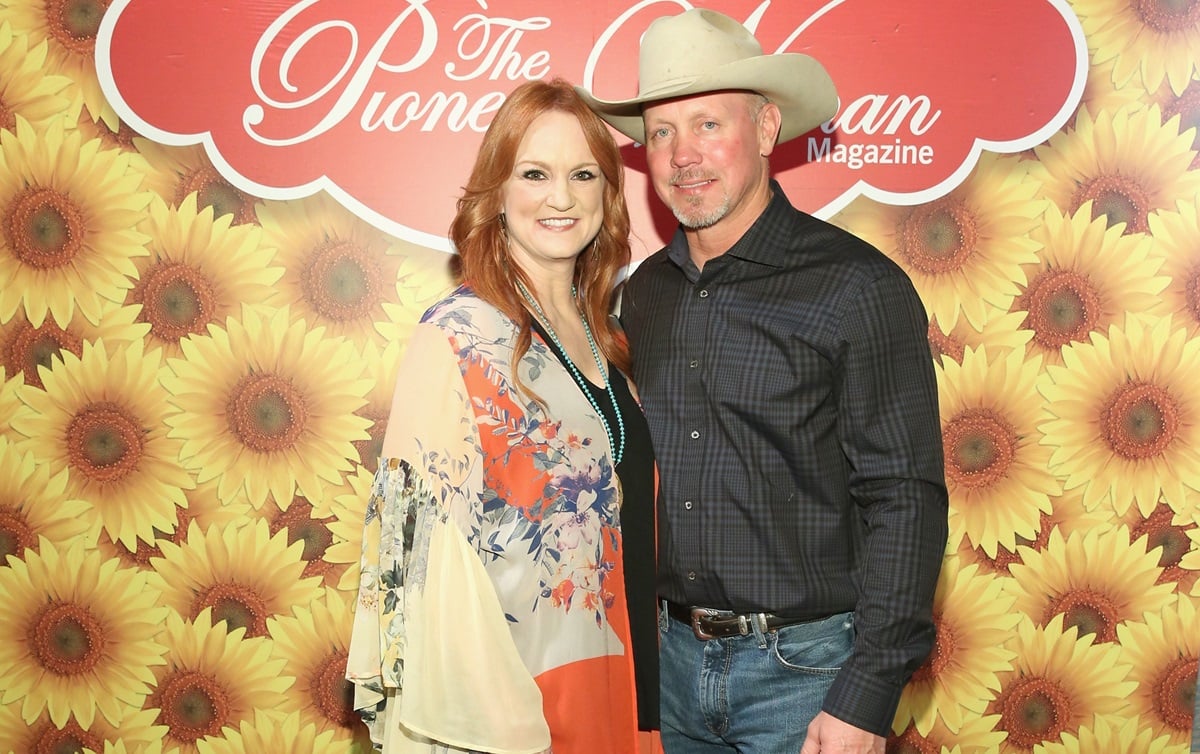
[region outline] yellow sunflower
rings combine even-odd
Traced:
[[[1072,215],[1091,200],[1093,217],[1105,216],[1108,226],[1124,223],[1124,233],[1142,233],[1148,229],[1148,215],[1161,210],[1173,211],[1177,199],[1193,200],[1200,191],[1200,171],[1190,170],[1193,157],[1190,133],[1180,134],[1175,120],[1163,123],[1159,107],[1128,106],[1116,111],[1100,111],[1094,115],[1085,109],[1080,109],[1073,129],[1056,134],[1034,149],[1038,159],[1030,170],[1041,181],[1043,195],[1065,214]]]
[[[41,133],[20,118],[14,131],[0,131],[0,281],[0,322],[8,322],[22,306],[31,324],[40,327],[48,312],[59,326],[65,329],[77,307],[90,322],[98,323],[103,301],[121,301],[136,272],[132,259],[147,254],[145,237],[134,229],[151,195],[137,190],[141,179],[129,170],[129,158],[113,150],[101,150],[99,140],[83,141],[79,131],[65,132],[61,122],[54,122]]]
[[[288,543],[300,542],[304,545],[300,556],[304,564],[303,576],[319,578],[324,585],[337,584],[340,572],[336,565],[325,560],[324,555],[334,539],[329,526],[334,520],[332,515],[322,516],[315,511],[314,504],[305,497],[297,495],[283,509],[272,499],[258,511],[268,523],[270,534],[274,535],[281,531],[285,532]],[[320,497],[325,498],[333,493],[329,492]],[[321,507],[329,508],[328,504]]]
[[[334,742],[334,730],[321,732],[314,722],[303,720],[299,712],[293,712],[281,718],[270,715],[262,710],[255,710],[253,722],[243,721],[238,730],[228,730],[222,739],[202,739],[197,742],[198,754],[263,754],[267,752],[274,754],[307,754],[330,751],[330,747]]]
[[[374,341],[367,341],[362,350],[361,361],[366,367],[366,377],[371,380],[372,386],[366,396],[367,404],[356,411],[356,415],[370,421],[367,439],[355,442],[358,463],[373,473],[377,470],[387,426],[403,344],[392,340],[382,351]]]
[[[983,347],[994,356],[1014,350],[1023,350],[1034,334],[1021,326],[1025,318],[1024,313],[990,309],[980,327],[976,327],[961,316],[948,328],[935,317],[930,319],[928,337],[931,353],[936,363],[942,357],[947,357],[961,364],[965,351],[968,347],[976,349]]]
[[[14,35],[11,23],[0,22],[0,70],[5,74],[0,80],[0,128],[12,130],[16,125],[16,116],[20,115],[37,129],[45,128],[52,120],[69,118],[71,80],[64,76],[50,74],[45,70],[48,46],[44,41],[30,49],[27,37]]]
[[[117,130],[119,119],[114,109],[102,92],[96,72],[95,59],[95,43],[101,20],[112,0],[84,0],[80,2],[65,3],[60,0],[25,0],[19,3],[9,0],[0,5],[0,23],[8,21],[16,33],[28,35],[33,44],[49,43],[46,68],[49,73],[66,75],[80,88],[84,104],[92,119],[102,121],[112,130]]]
[[[190,335],[206,333],[209,324],[221,325],[229,316],[237,315],[245,304],[260,304],[272,295],[272,287],[283,273],[283,268],[272,265],[273,252],[262,245],[262,230],[254,225],[231,226],[230,214],[214,219],[211,207],[198,211],[195,194],[190,194],[173,210],[161,198],[155,197],[139,229],[151,238],[148,257],[137,262],[138,281],[128,294],[126,302],[140,307],[140,321],[148,323],[153,341],[164,346],[167,357],[180,356],[179,340]]]
[[[1181,133],[1190,132],[1192,136],[1192,150],[1197,153],[1192,162],[1192,169],[1200,168],[1200,119],[1200,81],[1193,80],[1185,89],[1182,94],[1177,94],[1170,89],[1169,85],[1164,85],[1151,94],[1151,101],[1161,106],[1163,121],[1170,121],[1178,116],[1178,126]]]
[[[1118,627],[1118,636],[1126,661],[1134,665],[1131,677],[1138,685],[1130,699],[1132,711],[1141,716],[1142,722],[1158,735],[1168,735],[1174,745],[1186,745],[1190,740],[1193,720],[1194,698],[1197,682],[1197,663],[1200,656],[1200,635],[1197,631],[1197,612],[1193,596],[1179,595],[1174,602],[1160,612],[1147,614],[1143,623],[1126,623]]]
[[[305,606],[298,605],[293,608],[291,616],[275,618],[269,621],[268,630],[274,641],[274,656],[286,660],[285,672],[298,680],[289,691],[289,709],[299,710],[303,723],[315,723],[319,732],[334,731],[334,740],[343,746],[357,741],[364,752],[371,748],[368,731],[353,708],[353,686],[345,679],[348,650],[348,640],[352,629],[353,601],[331,589],[323,589],[318,597]]]
[[[1094,644],[1091,636],[1080,637],[1076,627],[1063,628],[1063,618],[1060,614],[1041,628],[1024,619],[1018,624],[1016,636],[1009,639],[1006,646],[1016,654],[1013,669],[1000,674],[1000,689],[986,711],[1002,716],[997,727],[1009,734],[999,749],[999,754],[1026,754],[1037,743],[1058,741],[1064,733],[1077,733],[1081,727],[1092,724],[1094,716],[1109,716],[1122,713],[1137,683],[1128,679],[1130,667],[1121,663],[1120,647],[1114,644]]]
[[[15,448],[6,437],[0,435],[0,567],[5,563],[7,556],[22,557],[27,548],[37,549],[41,537],[57,545],[64,545],[74,538],[94,540],[88,503],[68,496],[66,490],[68,483],[66,469],[52,475],[46,464],[38,463],[34,457]]]
[[[28,407],[21,399],[22,393],[27,389],[22,376],[18,374],[10,378],[6,378],[6,366],[0,362],[0,416],[7,417],[7,422],[0,422],[0,437],[4,437],[14,441],[22,441],[26,438],[12,428],[12,422],[28,412]]]
[[[286,270],[275,290],[277,295],[270,303],[290,307],[295,316],[359,343],[369,340],[383,341],[374,323],[387,318],[384,303],[398,303],[397,281],[403,258],[396,240],[351,213],[326,194],[320,193],[306,198],[284,202],[265,202],[257,211],[269,246],[278,249],[276,259]]]
[[[139,313],[137,307],[125,307],[103,301],[98,323],[94,324],[81,317],[73,317],[66,327],[61,327],[50,318],[36,328],[22,312],[17,312],[13,318],[0,325],[0,364],[10,374],[23,373],[25,384],[44,390],[40,368],[52,369],[61,361],[60,352],[67,351],[81,357],[83,342],[102,340],[110,345],[142,341],[149,330],[149,325],[135,321]]]
[[[951,549],[964,537],[994,558],[1000,545],[1014,550],[1017,536],[1033,538],[1041,514],[1051,512],[1050,497],[1062,491],[1059,480],[1047,470],[1050,450],[1040,445],[1036,423],[1040,415],[1040,404],[1028,398],[1034,394],[1041,359],[1025,359],[1022,351],[1013,350],[990,359],[986,349],[966,349],[961,365],[945,359],[938,367],[939,400],[946,460],[946,479],[950,497]]]
[[[15,428],[29,439],[20,445],[51,466],[52,471],[69,470],[68,496],[91,502],[94,514],[109,537],[132,549],[137,538],[150,542],[155,528],[169,532],[175,523],[175,508],[186,504],[183,490],[194,485],[191,477],[178,463],[181,442],[168,437],[164,420],[169,408],[166,394],[157,379],[162,360],[158,349],[146,353],[139,341],[108,349],[102,341],[84,344],[80,358],[69,352],[62,353],[62,362],[54,371],[41,370],[45,391],[27,390],[22,394],[32,413],[15,420]]]
[[[888,206],[860,197],[835,216],[832,221],[871,242],[906,269],[931,315],[943,323],[955,323],[960,311],[973,326],[982,327],[991,307],[1007,311],[1022,278],[1022,266],[1036,261],[1037,245],[1028,237],[1045,209],[1046,201],[1035,198],[1039,184],[1030,178],[1029,161],[984,152],[970,177],[943,198],[917,206]]]
[[[1011,549],[999,544],[995,556],[990,556],[979,547],[974,546],[964,537],[955,552],[966,563],[977,563],[984,573],[1009,577],[1012,564],[1024,562],[1020,553],[1029,549],[1041,551],[1048,545],[1050,533],[1056,529],[1060,530],[1065,537],[1075,532],[1112,528],[1113,511],[1100,508],[1089,510],[1083,505],[1081,489],[1077,488],[1050,497],[1051,512],[1040,514],[1035,533],[1029,537],[1016,536],[1016,547]]]
[[[285,702],[284,692],[295,680],[283,673],[284,661],[271,658],[271,645],[267,637],[246,637],[242,628],[228,629],[224,621],[213,621],[212,610],[204,609],[190,623],[173,610],[166,618],[164,641],[170,648],[163,667],[156,669],[153,691],[145,699],[144,708],[157,710],[157,723],[166,727],[164,754],[190,754],[198,751],[199,740],[224,738],[226,732],[253,718],[256,710],[276,710]]]
[[[1145,105],[1138,98],[1143,92],[1136,88],[1125,86],[1117,86],[1113,81],[1114,65],[1111,61],[1105,64],[1094,64],[1089,66],[1084,90],[1079,106],[1094,114],[1103,110],[1116,110],[1129,106],[1140,107]]]
[[[1190,593],[1200,578],[1200,552],[1194,553],[1193,539],[1200,539],[1200,522],[1196,519],[1200,512],[1193,507],[1183,512],[1174,511],[1167,502],[1160,500],[1159,504],[1146,516],[1133,507],[1116,520],[1129,528],[1131,541],[1145,537],[1147,550],[1156,556],[1158,565],[1163,570],[1156,581],[1171,585],[1175,592],[1183,594]]]
[[[355,472],[347,476],[345,493],[334,496],[332,504],[333,521],[328,525],[333,538],[333,544],[326,550],[325,559],[331,563],[340,565],[344,568],[336,589],[353,595],[358,591],[359,565],[362,553],[363,533],[366,507],[373,481],[373,472],[361,465]]]
[[[86,748],[82,750],[83,754],[163,754],[163,741],[160,739],[153,742],[129,744],[122,740],[114,742],[105,742],[103,749],[95,750]]]
[[[119,567],[116,560],[105,560],[97,551],[86,551],[79,539],[62,548],[43,538],[36,552],[27,549],[23,560],[9,559],[7,568],[0,568],[0,635],[7,638],[0,643],[0,704],[6,705],[21,701],[22,718],[30,724],[45,710],[55,725],[62,728],[72,715],[85,730],[91,727],[98,711],[110,724],[118,725],[129,707],[140,707],[152,678],[151,667],[162,664],[161,624],[169,611],[160,605],[159,592],[149,584],[145,573]]]
[[[1144,89],[1155,90],[1167,79],[1175,92],[1180,93],[1195,76],[1197,64],[1200,59],[1200,7],[1194,3],[1156,2],[1131,2],[1127,0],[1073,0],[1073,8],[1079,18],[1095,64],[1114,60],[1113,81],[1122,88],[1138,73]]]
[[[936,720],[928,732],[922,735],[912,723],[898,733],[890,735],[887,740],[887,754],[995,754],[1006,733],[994,729],[1000,718],[997,714],[983,717],[973,716],[965,719],[957,732],[952,731],[940,720]]]
[[[1124,235],[1121,226],[1108,227],[1103,218],[1093,219],[1091,202],[1085,202],[1071,217],[1064,216],[1055,206],[1048,209],[1040,226],[1030,236],[1044,248],[1038,261],[1026,266],[1022,291],[1013,303],[1013,311],[1028,313],[1023,326],[1034,334],[1030,348],[1032,352],[1041,354],[1047,363],[1061,363],[1061,349],[1069,343],[1086,341],[1091,333],[1106,331],[1111,325],[1120,324],[1127,312],[1154,312],[1160,308],[1160,295],[1170,281],[1160,274],[1161,259],[1149,255],[1152,239],[1144,234]]]
[[[183,440],[182,462],[199,471],[199,482],[221,477],[218,489],[221,499],[231,499],[244,488],[252,505],[259,508],[270,494],[277,501],[290,500],[296,492],[313,497],[321,493],[321,480],[338,484],[341,472],[351,470],[356,453],[352,442],[366,438],[369,421],[353,414],[364,405],[370,382],[361,378],[364,366],[355,360],[353,344],[343,338],[327,336],[323,328],[309,328],[304,320],[292,321],[287,307],[266,314],[246,308],[241,319],[229,318],[224,329],[211,325],[209,337],[194,336],[180,342],[184,358],[169,360],[172,373],[161,376],[177,411],[165,418],[172,437]]]
[[[1200,485],[1200,417],[1194,379],[1200,372],[1200,340],[1190,339],[1185,328],[1174,327],[1171,317],[1151,319],[1129,316],[1123,328],[1111,327],[1106,336],[1094,332],[1090,343],[1076,343],[1063,350],[1063,366],[1050,365],[1039,386],[1051,417],[1040,425],[1044,443],[1054,450],[1049,465],[1064,478],[1066,488],[1084,487],[1084,504],[1090,508],[1110,500],[1118,515],[1123,515],[1133,501],[1145,515],[1157,505],[1161,494],[1175,510],[1182,510],[1195,487]]]
[[[257,224],[256,210],[259,199],[235,187],[218,172],[207,156],[202,145],[178,146],[165,145],[140,137],[133,137],[132,144],[147,165],[146,186],[173,207],[179,207],[187,197],[194,196],[198,208],[211,209],[214,217],[221,218],[227,215],[233,225]]]
[[[394,344],[399,344],[401,349],[396,358],[403,357],[403,351],[415,326],[427,309],[450,292],[457,284],[452,268],[453,255],[448,254],[404,241],[397,241],[397,247],[402,255],[402,260],[396,281],[397,300],[382,303],[388,319],[376,322],[376,328],[390,348]]]
[[[944,560],[933,607],[937,638],[931,656],[916,672],[903,691],[892,729],[898,733],[911,721],[920,735],[927,736],[939,718],[952,733],[961,730],[967,719],[981,715],[999,685],[997,673],[1010,669],[1014,653],[1002,646],[1022,617],[1012,610],[1013,598],[1005,594],[1002,579],[980,572],[977,564],[964,565],[954,555]]]
[[[1200,249],[1195,241],[1200,235],[1200,197],[1188,202],[1180,202],[1176,212],[1161,212],[1150,217],[1149,225],[1153,240],[1152,253],[1162,261],[1162,273],[1168,277],[1170,282],[1162,295],[1162,305],[1165,312],[1172,314],[1177,321],[1187,327],[1189,336],[1193,338],[1200,334]]]
[[[245,499],[222,502],[217,494],[217,483],[213,481],[197,485],[194,489],[184,491],[188,506],[175,508],[176,519],[174,527],[169,530],[154,529],[154,542],[137,541],[135,549],[131,550],[101,534],[97,543],[98,548],[109,557],[117,558],[127,565],[148,570],[152,569],[150,559],[163,557],[159,540],[169,541],[179,546],[186,541],[189,527],[194,520],[202,532],[215,525],[220,526],[235,522],[242,524],[253,517],[254,510]]]
[[[159,539],[162,557],[151,557],[151,580],[162,592],[161,601],[186,618],[195,618],[208,609],[215,620],[227,622],[231,627],[244,629],[249,636],[264,636],[267,631],[267,619],[274,615],[287,614],[292,605],[308,603],[320,583],[320,579],[303,577],[302,543],[288,543],[286,531],[270,536],[267,521],[256,519],[249,522],[233,523],[202,530],[195,521],[190,522],[184,544]]]
[[[1123,527],[1075,533],[1066,538],[1057,530],[1051,532],[1048,545],[1041,551],[1022,551],[1023,562],[1012,566],[1008,588],[1015,596],[1018,610],[1039,625],[1044,625],[1056,616],[1063,616],[1064,625],[1077,628],[1081,635],[1094,635],[1096,643],[1116,641],[1118,625],[1132,621],[1142,621],[1144,613],[1161,610],[1174,596],[1174,584],[1158,582],[1162,572],[1157,553],[1147,551],[1147,538],[1131,541],[1128,528]]]
[[[1150,728],[1144,726],[1138,716],[1119,718],[1097,718],[1096,724],[1083,726],[1076,734],[1066,733],[1059,742],[1038,744],[1033,749],[1033,754],[1134,754],[1187,754],[1187,747],[1180,747],[1172,743],[1170,736],[1157,734]]]
[[[156,712],[130,708],[118,724],[113,724],[98,716],[86,730],[72,715],[61,728],[54,724],[45,712],[28,723],[21,717],[18,704],[9,706],[0,706],[0,752],[17,752],[21,754],[35,754],[84,751],[103,752],[106,746],[121,741],[133,746],[143,747],[161,739],[165,729],[154,724]]]

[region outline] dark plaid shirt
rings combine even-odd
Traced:
[[[842,668],[823,706],[829,714],[886,736],[905,682],[933,646],[932,599],[947,539],[947,504],[936,384],[927,338],[927,316],[909,279],[899,267],[868,243],[792,207],[775,182],[770,206],[736,245],[698,270],[690,260],[686,238],[679,230],[669,246],[643,262],[623,292],[622,319],[633,349],[635,381],[643,401],[661,474],[659,596],[684,605],[815,618],[853,610],[857,635],[852,659]]]

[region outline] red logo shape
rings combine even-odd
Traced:
[[[362,217],[394,235],[434,248],[448,248],[445,233],[480,137],[507,92],[525,80],[560,75],[610,99],[636,93],[637,40],[652,19],[697,5],[723,11],[754,29],[766,52],[801,51],[823,61],[838,87],[841,107],[833,122],[780,148],[772,159],[776,175],[795,204],[815,214],[831,214],[861,192],[888,203],[916,204],[952,190],[971,171],[982,148],[1006,153],[1028,149],[1059,129],[1075,109],[1086,79],[1087,51],[1082,32],[1065,0],[926,0],[920,4],[883,0],[682,2],[663,0],[552,4],[539,0],[299,0],[255,0],[232,5],[224,0],[114,0],[104,19],[96,51],[103,90],[123,120],[142,134],[165,144],[204,144],[213,163],[235,186],[264,198],[292,199],[324,188]],[[648,187],[640,146],[626,144],[628,193],[636,237],[635,259],[656,250],[675,227]]]

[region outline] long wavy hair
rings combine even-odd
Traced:
[[[574,116],[580,123],[588,145],[605,179],[602,225],[594,241],[577,257],[574,276],[578,305],[586,317],[601,353],[623,373],[631,371],[628,345],[611,316],[618,277],[631,258],[629,240],[630,222],[624,195],[624,169],[616,143],[604,122],[591,111],[569,83],[557,78],[550,81],[530,81],[519,86],[506,98],[486,132],[448,234],[457,250],[462,280],[481,298],[515,321],[519,329],[514,356],[514,365],[528,351],[532,335],[532,317],[518,288],[518,281],[532,290],[532,282],[518,265],[509,263],[506,233],[501,216],[503,184],[511,177],[518,148],[530,124],[541,114],[557,110]]]

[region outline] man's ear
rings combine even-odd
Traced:
[[[781,114],[779,109],[774,103],[768,102],[763,106],[759,115],[758,126],[759,143],[761,156],[766,157],[772,153],[776,145],[781,127]]]

